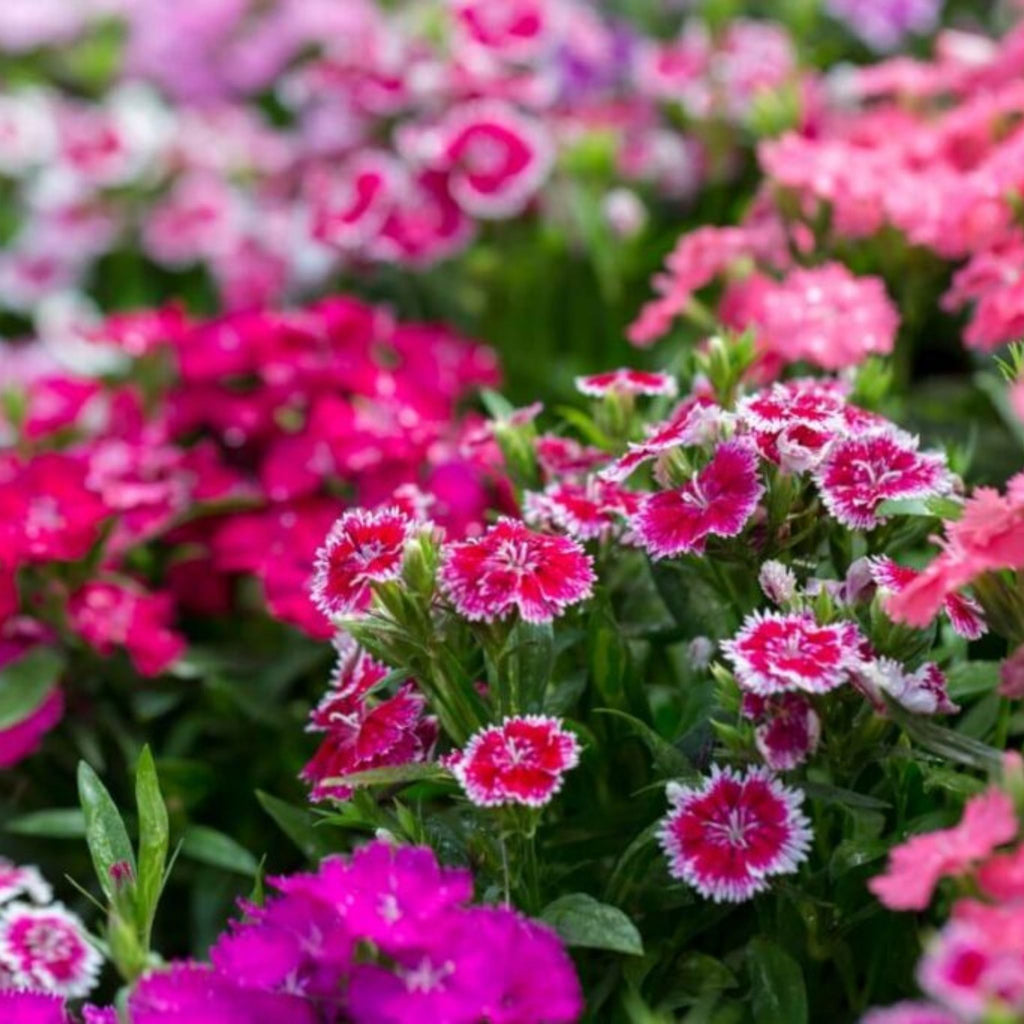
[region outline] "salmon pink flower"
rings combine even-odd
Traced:
[[[10,971],[18,986],[71,997],[83,997],[94,987],[102,962],[102,957],[89,941],[78,918],[59,904],[37,907],[14,901],[0,911],[0,966]]]
[[[935,887],[942,878],[963,874],[989,855],[999,846],[1012,840],[1017,835],[1018,825],[1012,799],[1000,790],[992,789],[968,800],[960,823],[953,827],[913,837],[890,850],[887,871],[869,881],[869,888],[884,905],[893,910],[924,910],[931,900]]]
[[[722,650],[731,665],[741,689],[760,696],[797,691],[809,693],[826,693],[846,683],[852,670],[860,665],[863,638],[855,624],[848,622],[820,625],[809,612],[782,613],[770,612],[749,615],[737,635],[722,644]]]
[[[687,553],[702,553],[708,536],[733,537],[741,533],[750,519],[764,491],[758,472],[757,456],[747,442],[736,440],[720,444],[711,461],[681,487],[648,495],[633,520],[633,527],[644,547],[656,559]]]
[[[371,584],[394,580],[399,577],[407,543],[411,537],[416,524],[394,506],[375,510],[355,509],[346,511],[335,523],[317,554],[311,592],[314,602],[327,617],[363,611],[371,601]]]
[[[729,768],[723,769],[713,765],[712,774],[696,787],[669,783],[667,793],[671,808],[661,825],[660,842],[668,860],[670,873],[696,889],[701,895],[716,902],[742,902],[767,889],[772,876],[794,873],[807,857],[812,835],[809,822],[801,810],[804,795],[779,783],[765,768],[752,768],[742,774]]]
[[[969,640],[976,640],[987,632],[983,609],[974,598],[966,594],[954,592],[947,595],[942,603],[955,632]],[[920,576],[920,572],[912,568],[900,565],[884,555],[871,560],[871,576],[877,586],[890,594],[898,594]]]
[[[816,473],[816,482],[827,509],[842,524],[852,529],[873,529],[883,521],[876,510],[883,501],[895,499],[926,498],[947,493],[952,489],[952,479],[941,454],[917,452],[917,440],[892,429],[861,437],[841,439],[834,442]]]
[[[585,395],[597,398],[613,395],[673,396],[677,393],[678,385],[676,380],[671,374],[624,368],[578,377],[575,382],[578,391]]]
[[[548,622],[561,615],[567,607],[590,597],[595,579],[591,558],[576,542],[567,538],[537,533],[514,519],[503,517],[481,537],[447,545],[443,552],[440,579],[441,587],[458,612],[471,621],[491,621],[503,618],[516,608],[525,621],[537,623]]]
[[[565,772],[578,765],[580,746],[574,734],[564,729],[558,719],[540,715],[507,717],[500,725],[487,727],[472,736],[450,768],[471,802],[483,808],[513,803],[538,808],[546,805],[561,788]]]

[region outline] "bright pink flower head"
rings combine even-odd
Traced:
[[[639,466],[679,447],[699,446],[712,442],[719,436],[726,414],[713,400],[701,395],[697,395],[683,400],[666,421],[652,425],[646,438],[640,442],[630,442],[626,453],[601,472],[601,476],[612,481],[623,481]]]
[[[758,472],[757,456],[749,444],[739,441],[729,441],[720,444],[710,462],[682,487],[649,495],[633,520],[633,527],[642,544],[655,559],[686,553],[702,553],[708,536],[733,537],[741,533],[753,514],[764,491]]]
[[[11,973],[19,986],[71,997],[84,997],[94,986],[104,958],[88,941],[81,922],[59,904],[39,908],[18,901],[6,906],[0,914],[0,965]]]
[[[940,1007],[918,1002],[904,1002],[882,1009],[873,1009],[861,1019],[861,1024],[961,1024],[960,1019]]]
[[[816,482],[827,509],[841,523],[849,528],[871,530],[883,521],[875,511],[883,501],[897,499],[925,498],[948,493],[952,487],[952,479],[941,454],[917,452],[917,440],[893,431],[836,440],[816,472]]]
[[[678,382],[671,374],[622,368],[575,378],[576,387],[582,394],[597,398],[613,395],[672,396],[678,392]]]
[[[483,57],[516,64],[531,62],[544,55],[553,43],[553,6],[541,0],[457,0],[454,5],[458,43]]]
[[[9,768],[37,750],[45,735],[61,721],[65,707],[63,693],[58,687],[48,694],[40,705],[20,721],[0,731],[0,768]]]
[[[407,186],[399,164],[388,154],[367,151],[359,153],[337,171],[314,173],[308,187],[313,219],[312,231],[315,238],[344,249],[356,249],[366,245],[382,228],[402,188]]]
[[[558,719],[539,715],[508,717],[499,725],[487,727],[472,736],[451,769],[471,802],[482,808],[512,803],[538,808],[546,805],[561,788],[565,772],[578,765],[580,746],[574,734],[564,729]]]
[[[955,632],[969,640],[976,640],[987,632],[983,609],[973,597],[962,593],[949,593],[944,600],[943,605]],[[898,594],[920,576],[920,572],[910,567],[902,566],[885,556],[880,556],[871,560],[871,571],[872,579],[879,588],[893,595]]]
[[[854,623],[847,622],[819,625],[809,612],[783,613],[770,612],[750,614],[736,636],[722,644],[722,650],[732,667],[742,690],[761,696],[797,691],[809,693],[826,693],[848,682],[850,670],[860,665],[862,636]]]
[[[697,786],[669,785],[667,793],[672,808],[661,824],[660,842],[669,862],[670,874],[695,888],[701,895],[716,902],[743,902],[768,888],[771,876],[794,873],[807,857],[812,835],[809,822],[802,812],[802,794],[781,784],[764,768],[751,768],[744,773],[712,766],[712,775]]]
[[[768,767],[775,771],[788,771],[805,762],[816,750],[820,739],[821,725],[819,717],[807,697],[797,693],[786,693],[768,698],[745,692],[741,706],[742,715],[755,721],[755,745]]]
[[[1018,824],[1012,800],[1000,790],[993,789],[968,800],[960,823],[953,827],[912,837],[891,850],[887,870],[870,881],[869,888],[884,905],[894,910],[922,910],[927,907],[937,884],[942,878],[961,874],[971,869],[979,861],[987,857],[999,846],[1012,840],[1017,834]]]
[[[534,532],[519,521],[503,517],[480,538],[450,544],[444,549],[440,580],[442,589],[460,614],[473,621],[491,621],[505,617],[515,608],[527,622],[544,623],[560,616],[567,607],[590,597],[595,579],[591,558],[576,542],[567,538]]]
[[[0,989],[0,1018],[13,1024],[68,1024],[69,1019],[65,1011],[65,1002],[62,996],[42,992],[11,989]]]
[[[1018,846],[1009,852],[994,854],[982,863],[975,874],[981,889],[988,897],[997,902],[1019,902],[1024,900],[1024,846]]]
[[[642,495],[625,489],[616,483],[596,477],[590,477],[583,483],[555,482],[541,493],[529,492],[524,496],[524,518],[533,525],[553,526],[579,541],[598,539],[622,532],[627,518],[638,510]]]
[[[107,657],[120,647],[127,650],[136,669],[141,675],[152,676],[160,674],[184,652],[186,645],[185,638],[171,628],[174,612],[173,602],[168,594],[146,592],[141,586],[92,581],[71,595],[67,605],[70,626],[96,650]]]
[[[371,599],[371,584],[395,580],[400,574],[406,546],[412,535],[415,524],[406,515],[395,508],[383,508],[378,510],[353,509],[345,512],[335,523],[317,554],[311,592],[314,601],[324,614],[329,617],[365,610]]]
[[[451,195],[468,214],[484,219],[505,219],[521,212],[546,178],[553,161],[553,147],[541,124],[500,101],[483,100],[470,102],[449,112],[445,120],[432,134],[431,146],[437,165],[449,171]]]

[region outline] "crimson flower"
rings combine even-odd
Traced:
[[[743,531],[764,491],[758,475],[756,454],[748,444],[734,439],[720,445],[709,463],[682,487],[649,495],[634,518],[633,526],[643,546],[656,559],[692,552],[702,553],[708,536],[734,537]]]
[[[592,560],[576,542],[564,537],[543,534],[533,531],[517,520],[503,517],[480,538],[449,544],[444,551],[440,579],[442,589],[460,614],[473,621],[495,621],[517,609],[524,620],[535,623],[548,622],[562,614],[565,608],[590,597],[595,579]]]
[[[371,597],[370,584],[397,579],[400,573],[406,545],[416,524],[394,506],[374,510],[352,509],[345,512],[335,523],[317,554],[311,592],[315,604],[327,617],[361,611],[368,607]]]
[[[952,480],[942,454],[917,452],[917,440],[893,429],[869,435],[838,440],[833,443],[816,473],[817,485],[828,510],[840,523],[852,529],[874,529],[882,520],[875,511],[883,501],[897,499],[925,498],[946,493],[952,488]]]
[[[575,735],[562,727],[558,719],[540,715],[508,717],[499,725],[487,727],[472,736],[461,753],[449,760],[450,768],[471,802],[482,807],[515,804],[537,807],[545,806],[562,786],[564,773],[578,764],[580,749]]]
[[[575,383],[578,391],[587,396],[598,398],[610,395],[674,396],[678,387],[676,379],[669,374],[625,368],[621,368],[585,376],[577,376]]]
[[[860,665],[863,638],[855,624],[848,622],[820,625],[809,612],[785,613],[768,612],[750,614],[736,636],[722,644],[722,651],[732,666],[738,682],[743,690],[762,696],[795,691],[826,693],[848,682],[849,672]]]
[[[820,738],[821,726],[820,719],[807,697],[798,693],[786,693],[767,698],[745,692],[741,706],[742,715],[756,722],[754,735],[755,745],[767,765],[775,771],[791,770],[804,762],[816,749]]]
[[[772,876],[793,873],[806,858],[812,837],[808,820],[800,810],[804,795],[779,783],[765,768],[751,768],[745,774],[713,765],[711,776],[698,786],[683,786],[670,782],[667,793],[672,808],[661,824],[659,839],[669,862],[670,874],[695,888],[701,895],[716,902],[741,902],[766,889]]]

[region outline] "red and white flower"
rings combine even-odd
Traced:
[[[85,996],[95,985],[103,958],[90,942],[79,919],[58,903],[39,908],[18,901],[7,905],[0,914],[0,966],[12,974],[15,986],[53,993],[73,998]]]
[[[28,898],[37,903],[48,903],[52,898],[52,889],[35,866],[20,866],[5,858],[0,858],[0,904],[19,898]]]
[[[524,497],[524,518],[533,525],[554,526],[577,540],[584,541],[598,539],[621,533],[628,517],[638,510],[642,495],[625,489],[616,483],[592,476],[583,483],[559,482],[553,483],[542,492],[528,492]]]
[[[562,614],[567,607],[591,596],[595,577],[590,556],[574,541],[568,538],[538,533],[516,520],[504,516],[480,538],[449,544],[444,550],[440,578],[441,587],[458,612],[472,621],[491,621],[503,618],[516,608],[525,621],[536,623],[548,622]]]
[[[791,770],[804,762],[816,750],[820,740],[821,720],[807,697],[798,693],[784,693],[768,699],[746,692],[741,705],[742,714],[756,723],[754,737],[756,746],[768,767],[776,771]]]
[[[654,396],[675,396],[679,387],[676,379],[671,374],[624,368],[589,375],[576,377],[575,383],[578,391],[587,396],[599,398],[611,395]]]
[[[716,902],[742,902],[767,888],[771,877],[795,872],[807,856],[812,836],[808,820],[801,811],[803,794],[779,783],[766,768],[751,768],[745,774],[713,766],[711,776],[698,786],[669,785],[667,793],[672,808],[660,826],[660,843],[669,861],[670,874],[695,888],[701,895]]]
[[[709,463],[682,487],[649,495],[633,520],[634,529],[644,547],[656,559],[692,552],[702,553],[708,536],[735,537],[744,530],[765,490],[758,476],[757,456],[749,444],[735,439],[720,445]]]
[[[877,658],[865,663],[856,673],[855,681],[858,687],[881,713],[885,710],[884,694],[906,709],[916,714],[927,715],[956,713],[960,708],[949,698],[946,677],[936,664],[927,662],[911,673],[900,663],[890,658]]]
[[[809,612],[783,613],[769,612],[750,614],[736,636],[722,644],[722,650],[731,665],[741,688],[761,696],[797,691],[812,693],[826,693],[846,683],[852,671],[861,665],[863,637],[855,624],[848,621],[820,626]]]
[[[834,441],[816,473],[817,486],[828,510],[840,523],[852,529],[873,529],[883,520],[875,513],[879,505],[886,500],[924,498],[948,493],[952,487],[952,478],[940,453],[919,453],[917,439],[894,430]]]
[[[774,433],[796,424],[827,431],[834,431],[843,428],[846,388],[841,382],[833,379],[799,378],[774,384],[754,394],[745,397],[737,404],[737,415],[742,424],[757,433]]]
[[[553,162],[553,146],[541,124],[498,100],[478,100],[469,102],[449,112],[444,121],[433,130],[425,131],[415,147],[423,149],[430,165],[448,171],[450,193],[461,208],[472,216],[484,219],[503,219],[521,213],[547,177]]]
[[[976,640],[987,632],[987,627],[982,606],[972,597],[963,593],[953,592],[944,597],[943,606],[955,632],[969,640]],[[919,571],[896,563],[888,557],[880,556],[870,560],[871,577],[877,587],[891,595],[899,593],[921,575]]]
[[[565,773],[579,764],[580,744],[573,733],[563,728],[559,719],[540,715],[507,717],[500,725],[487,727],[472,736],[459,756],[448,760],[451,770],[472,803],[484,807],[512,804],[539,807],[546,805],[561,788]]]
[[[416,524],[397,508],[387,507],[375,510],[353,509],[345,512],[335,523],[317,554],[311,592],[315,604],[328,617],[362,611],[367,607],[371,599],[371,584],[396,580],[400,574],[405,550]]]

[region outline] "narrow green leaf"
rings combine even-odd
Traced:
[[[80,808],[68,808],[64,809],[51,809],[22,815],[6,823],[5,831],[15,834],[53,838],[80,839],[85,837],[86,830],[84,814]]]
[[[449,778],[448,773],[434,764],[422,763],[408,763],[410,764],[368,769],[343,776],[325,779],[321,784],[327,786],[342,786],[357,787],[387,785],[424,781],[441,781]]]
[[[684,753],[645,723],[626,713],[610,708],[595,708],[596,713],[614,716],[626,722],[634,734],[644,742],[651,754],[657,767],[668,777],[679,778],[695,778],[697,773]]]
[[[22,721],[40,707],[55,687],[65,666],[65,659],[57,649],[45,646],[38,646],[0,668],[0,730],[6,729]]]
[[[127,863],[136,875],[135,857],[124,822],[111,796],[91,766],[82,760],[78,767],[78,791],[85,822],[85,835],[92,859],[101,887],[109,900],[113,901],[115,893],[113,880],[110,873],[115,864]]]
[[[889,713],[913,741],[938,756],[977,769],[995,771],[1001,763],[1002,753],[991,746],[911,714],[890,701]]]
[[[892,806],[888,802],[851,790],[809,780],[805,780],[796,784],[808,797],[857,809],[886,811]]]
[[[137,897],[136,909],[138,925],[142,934],[148,936],[162,891],[169,841],[169,827],[167,811],[160,789],[158,775],[151,751],[147,744],[141,752],[136,769],[136,800],[139,823]]]
[[[568,946],[609,950],[623,954],[639,956],[643,955],[643,946],[640,934],[626,914],[618,908],[601,902],[584,893],[574,893],[560,897],[545,907],[540,918],[551,925]]]
[[[332,845],[325,834],[315,828],[316,817],[307,809],[296,807],[280,799],[257,789],[256,797],[266,813],[271,817],[282,831],[300,850],[311,861],[316,861],[328,853],[332,852]]]
[[[200,825],[190,825],[182,840],[181,852],[185,856],[211,866],[255,878],[260,863],[250,852],[230,837],[214,829]]]
[[[751,984],[751,1001],[754,1020],[761,1024],[806,1024],[808,1017],[807,997],[802,972],[798,963],[775,943],[757,936],[747,945],[747,963]]]
[[[953,664],[947,672],[947,686],[950,697],[955,701],[969,699],[991,692],[999,685],[1000,679],[999,671],[1000,663],[995,661],[970,661]]]

